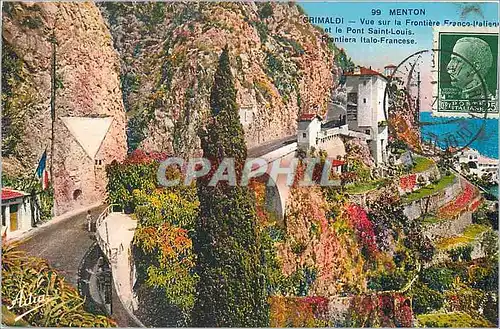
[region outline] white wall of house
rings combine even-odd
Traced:
[[[315,118],[310,121],[303,121],[299,122],[297,139],[298,147],[307,150],[311,147],[316,147],[317,145],[316,140],[321,129],[321,123],[318,118]]]
[[[381,163],[387,161],[387,145],[388,133],[386,125],[382,124],[387,120],[384,111],[384,97],[386,85],[386,80],[382,77],[374,75],[356,75],[352,76],[347,76],[346,85],[347,94],[353,93],[357,93],[357,113],[355,121],[352,112],[349,116],[349,110],[347,117],[349,129],[361,132],[370,135],[370,139],[369,144],[372,155],[376,163]],[[349,102],[347,106],[349,108]]]
[[[473,162],[477,163],[478,162],[478,158],[480,155],[478,151],[473,149],[466,149],[462,151],[461,151],[458,157],[459,157],[459,163],[464,163]]]
[[[256,104],[251,104],[253,105],[248,105],[240,106],[239,113],[240,121],[243,126],[246,126],[253,123],[256,115],[257,115],[257,108]]]
[[[481,177],[486,174],[491,174],[493,180],[498,181],[498,167],[499,169],[498,161],[494,159],[490,159],[482,156],[477,150],[468,148],[461,151],[458,155],[458,163],[455,168],[460,171],[460,164],[465,163],[469,165],[470,173],[475,174]]]
[[[32,218],[31,205],[29,196],[28,196],[2,201],[1,212],[2,210],[2,233],[7,231],[7,234],[11,232],[24,232],[32,227]],[[11,213],[15,211],[17,207],[17,224],[11,222]]]

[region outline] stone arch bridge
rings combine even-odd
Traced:
[[[268,166],[268,171],[259,177],[259,180],[266,182],[265,203],[267,210],[275,213],[280,220],[284,219],[290,192],[290,184],[286,183],[288,178],[286,174],[278,174],[275,181],[269,174],[270,169],[278,166],[282,168],[289,168],[290,163],[297,157],[298,144],[296,134],[282,139],[276,140],[266,144],[248,149],[248,158],[259,158],[264,159]],[[343,141],[347,138],[359,138],[366,139],[367,135],[349,130],[346,125],[320,132],[316,140],[315,148],[326,150],[330,157],[342,156],[346,154]]]

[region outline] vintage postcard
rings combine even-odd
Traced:
[[[499,156],[498,151],[499,1],[322,1],[244,1],[87,1],[1,1],[2,26],[1,181],[1,286],[2,326],[41,327],[452,327],[498,327],[498,208]]]

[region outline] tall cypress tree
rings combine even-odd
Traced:
[[[200,277],[197,288],[197,295],[192,315],[193,325],[200,327],[212,326],[235,327],[268,327],[268,308],[265,289],[265,280],[260,263],[260,256],[256,228],[256,218],[254,198],[246,186],[230,186],[225,182],[220,182],[215,186],[207,186],[213,171],[197,181],[200,209],[194,241],[194,250],[197,255],[197,272]],[[204,131],[200,133],[204,157],[210,159],[215,169],[223,158],[235,158],[238,181],[241,175],[242,167],[247,155],[243,129],[239,119],[238,108],[236,102],[236,92],[230,67],[229,55],[227,45],[220,56],[210,100],[211,117]]]

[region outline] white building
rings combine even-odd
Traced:
[[[389,77],[394,73],[397,67],[396,65],[390,64],[384,67],[384,76]]]
[[[2,235],[5,234],[8,239],[31,228],[32,226],[32,213],[34,210],[31,204],[30,197],[27,193],[20,191],[6,188],[2,188],[2,196],[1,198],[2,202],[1,206],[2,228]]]
[[[321,130],[322,122],[322,117],[316,114],[310,113],[312,114],[304,114],[300,117],[298,121],[297,144],[298,148],[308,150],[312,147],[317,147],[317,139],[319,134]]]
[[[486,174],[490,174],[491,173],[493,181],[498,182],[498,174],[499,160],[486,157],[481,155],[477,150],[470,148],[465,148],[457,153],[458,161],[458,166],[463,163],[467,164],[469,168],[471,173],[476,174],[479,178]]]
[[[252,103],[254,104],[240,106],[239,111],[239,115],[241,124],[244,126],[248,126],[248,125],[253,123],[258,111],[256,103]]]
[[[374,70],[362,67],[358,67],[353,73],[346,74],[347,109],[347,122],[349,130],[357,131],[369,135],[368,142],[372,156],[377,164],[383,163],[387,161],[387,151],[388,131],[386,117],[384,111],[384,97],[387,81],[385,77]]]

